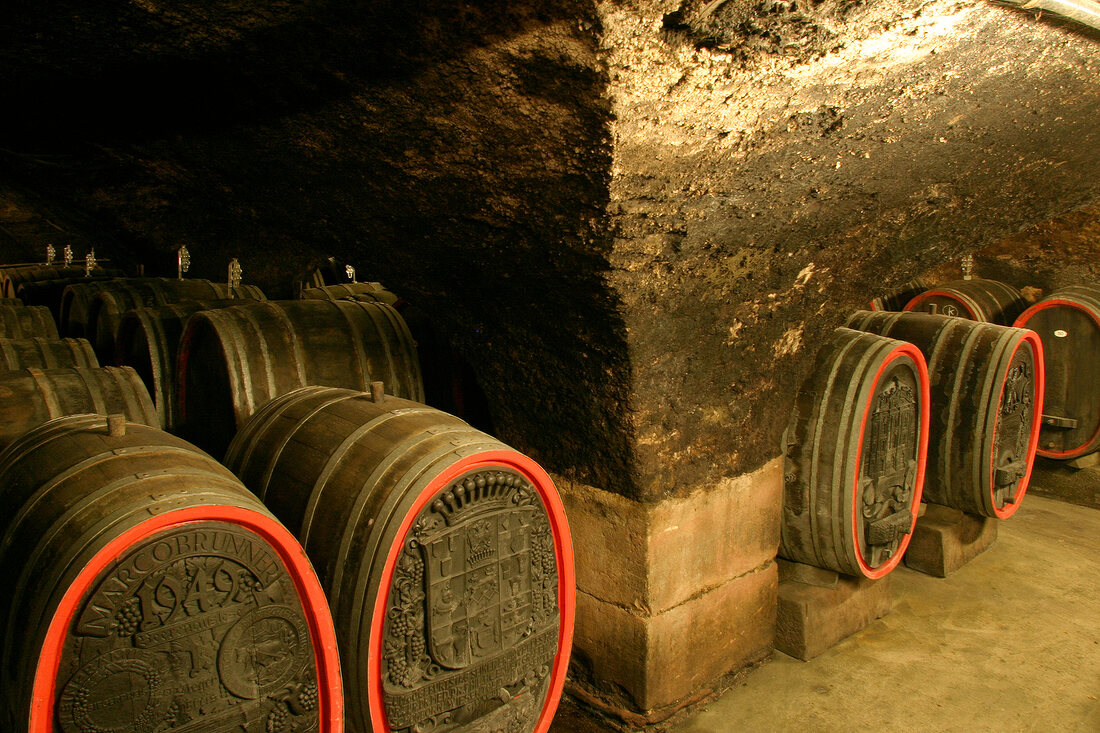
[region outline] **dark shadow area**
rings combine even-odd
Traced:
[[[485,396],[484,415],[499,436],[561,474],[632,496],[628,350],[617,298],[606,283],[611,240],[606,215],[611,160],[605,74],[596,58],[599,19],[593,2],[312,2],[293,4],[166,2],[16,3],[0,32],[0,93],[17,112],[0,121],[0,160],[15,183],[80,216],[97,236],[116,243],[117,259],[150,275],[175,276],[176,250],[186,243],[193,259],[189,276],[224,282],[229,259],[240,258],[245,284],[259,284],[272,298],[291,297],[296,283],[323,256],[357,264],[359,280],[378,280],[433,315],[433,325]]]

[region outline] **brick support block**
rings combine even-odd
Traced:
[[[769,655],[773,644],[778,586],[777,553],[781,487],[781,463],[777,458],[758,471],[679,498],[646,504],[555,477],[566,508],[575,549],[578,591],[577,613],[570,691],[587,702],[632,723],[645,724],[662,720],[720,686],[723,677]]]
[[[832,576],[829,583],[815,581],[808,583],[790,578],[801,575],[786,572],[781,568],[778,596],[777,631],[775,646],[777,650],[802,660],[812,659],[889,612],[891,607],[890,576],[874,580],[843,575],[830,571],[817,571]]]
[[[918,520],[912,539],[903,558],[907,567],[937,577],[946,577],[959,569],[976,556],[991,547],[997,536],[997,520],[965,513],[959,510],[934,504],[927,504],[924,512]]]

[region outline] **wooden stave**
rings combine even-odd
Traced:
[[[101,367],[93,368],[36,369],[30,368],[0,373],[0,394],[6,395],[0,404],[0,447],[8,445],[24,432],[55,418],[76,414],[124,414],[129,421],[160,428],[159,419],[149,394],[135,371],[129,367]]]
[[[85,271],[84,265],[73,265],[65,266],[61,264],[48,265],[40,264],[36,265],[22,265],[11,267],[0,267],[0,294],[4,297],[17,297],[20,289],[24,284],[28,283],[71,278],[84,277]],[[117,269],[96,267],[93,271],[94,276],[120,276],[124,273]]]
[[[348,283],[309,288],[302,290],[299,296],[303,299],[340,300],[340,299],[382,302],[397,306],[399,299],[397,295],[387,290],[379,282],[364,282],[360,283]]]
[[[978,279],[951,281],[940,286],[929,289],[910,300],[902,310],[908,312],[918,311],[932,298],[947,298],[963,308],[966,313],[958,315],[977,321],[992,323],[1004,326],[1010,326],[1027,306],[1019,290],[1012,286],[996,280]]]
[[[320,717],[322,733],[340,733],[343,729],[343,705],[338,656],[328,608],[311,566],[295,540],[233,474],[195,447],[155,428],[126,422],[121,436],[112,431],[107,417],[100,415],[72,415],[38,426],[0,453],[0,477],[8,473],[11,480],[0,481],[0,494],[19,511],[0,520],[0,585],[4,578],[29,581],[27,568],[42,567],[42,572],[33,575],[33,586],[51,589],[48,594],[29,595],[27,604],[20,606],[29,582],[16,581],[0,606],[0,629],[5,629],[0,664],[0,720],[17,721],[31,733],[54,731],[53,698],[60,645],[72,624],[60,616],[96,581],[97,571],[89,572],[89,559],[106,568],[120,553],[110,548],[126,536],[138,534],[138,541],[164,530],[213,521],[227,522],[248,529],[275,550],[293,581],[310,630],[321,705]],[[31,700],[29,727],[9,702]],[[59,526],[79,539],[57,550],[48,544],[67,532],[55,531]],[[19,653],[22,647],[43,651],[35,671],[19,663],[22,658],[39,659],[38,654]],[[18,641],[13,641],[13,630],[25,630]],[[36,529],[43,523],[52,529],[44,534]],[[88,492],[88,481],[100,488]],[[81,577],[89,582],[81,588]]]
[[[784,454],[784,503],[779,556],[850,575],[875,579],[883,577],[899,565],[911,538],[922,494],[928,439],[928,374],[922,355],[911,345],[894,339],[837,328],[830,341],[816,355],[808,385],[799,390],[788,429]],[[862,469],[862,452],[865,424],[878,383],[893,361],[912,366],[920,401],[914,491],[910,506],[912,518],[909,530],[891,556],[873,567],[863,558],[861,521],[856,520],[859,501],[858,482]],[[822,423],[828,416],[841,423],[835,431]],[[834,388],[845,373],[853,375],[850,380]],[[834,468],[842,467],[839,483]],[[808,461],[800,449],[809,449]],[[821,439],[832,434],[836,440]]]
[[[1026,472],[1018,483],[1011,502],[998,503],[992,477],[996,469],[993,464],[992,451],[999,415],[982,393],[965,389],[966,385],[953,379],[960,373],[985,367],[985,381],[999,384],[998,403],[1013,356],[1025,341],[1033,353],[1035,372],[1034,400],[1041,405],[1044,379],[1042,348],[1037,335],[1031,331],[966,319],[923,313],[875,313],[857,310],[848,320],[848,327],[889,336],[914,343],[926,357],[931,379],[932,424],[924,497],[927,502],[950,506],[975,515],[1005,519],[1016,513],[1027,490],[1036,452],[1041,411],[1035,408],[1026,460]],[[967,393],[974,402],[961,406],[952,402],[951,394]],[[966,349],[967,362],[957,363],[952,348]],[[954,435],[961,435],[972,442],[956,445]]]
[[[207,299],[221,299],[231,297],[239,297],[245,300],[267,300],[261,289],[253,285],[242,285],[230,291],[228,285],[204,280],[181,280],[170,278],[117,278],[77,283],[65,288],[62,294],[58,319],[59,327],[67,336],[87,336],[92,316],[91,307],[98,294],[107,290],[131,290],[153,284],[160,296],[152,305],[161,305],[186,299],[202,299],[202,295],[207,295]],[[180,282],[202,284],[186,286],[189,291],[188,297],[172,297],[166,284]]]
[[[230,297],[228,285],[202,280],[158,279],[138,282],[119,281],[98,291],[89,303],[86,327],[87,336],[102,359],[109,362],[114,360],[115,343],[122,318],[127,311],[139,307],[161,306],[180,302],[221,300]],[[241,300],[267,300],[261,290],[255,286],[242,286],[232,291]]]
[[[441,485],[469,472],[473,460],[484,455],[491,465],[519,471],[537,488],[561,546],[556,548],[559,573],[560,652],[554,672],[556,678],[536,726],[537,733],[546,733],[561,692],[572,637],[575,596],[571,542],[564,510],[551,480],[534,462],[453,416],[415,402],[387,396],[377,405],[366,394],[338,388],[310,386],[287,393],[265,404],[237,433],[224,461],[296,535],[315,562],[330,602],[342,651],[346,690],[370,689],[369,703],[348,694],[348,711],[351,730],[390,731],[372,682],[371,668],[378,655],[373,625],[380,621],[378,589],[389,585],[395,560],[393,549],[423,505],[415,506],[424,494],[435,495]],[[293,474],[280,470],[279,461],[288,445],[310,444],[301,434],[311,431],[323,450],[290,462]],[[344,532],[315,532],[300,516],[308,511],[312,517],[342,517]],[[368,456],[355,451],[368,443],[388,459],[372,463]],[[451,458],[459,458],[449,473],[436,471]],[[349,547],[364,547],[358,558],[369,558],[359,566]],[[333,417],[339,417],[346,427],[329,430]],[[378,559],[381,548],[391,548],[385,563]],[[405,526],[399,528],[393,517],[404,517]],[[345,517],[370,518],[357,523]],[[386,464],[399,451],[399,458]]]
[[[100,365],[90,343],[84,339],[50,339],[39,337],[32,337],[23,339],[0,338],[0,370],[5,369],[9,371],[27,368],[50,369],[76,367],[97,369]]]
[[[211,454],[222,454],[233,436],[214,433],[210,426],[231,425],[235,433],[266,401],[308,384],[368,390],[372,381],[383,381],[396,396],[423,401],[423,388],[415,343],[402,317],[391,307],[381,303],[317,300],[276,301],[198,312],[188,320],[181,338],[177,374],[177,426]],[[192,395],[201,392],[214,400],[199,398],[189,404]],[[275,362],[276,355],[284,355],[283,361]]]
[[[872,299],[868,307],[869,311],[901,311],[905,305],[918,295],[932,287],[924,278],[918,277],[905,283],[898,289]]]
[[[40,306],[29,306],[7,305],[0,307],[0,337],[13,338],[28,338],[39,337],[53,339],[60,338],[52,316],[47,308]]]
[[[123,315],[116,340],[114,364],[134,367],[151,394],[164,429],[173,433],[176,427],[176,411],[175,400],[178,347],[186,320],[195,312],[241,304],[237,299],[206,300],[131,309]]]
[[[1058,290],[1045,297],[1023,312],[1013,325],[1020,328],[1032,328],[1031,324],[1034,318],[1045,310],[1057,307],[1071,308],[1082,313],[1095,329],[1100,333],[1100,286],[1086,285],[1069,286]],[[1091,393],[1077,397],[1067,394],[1067,404],[1080,399],[1089,399],[1093,405],[1100,400],[1095,381],[1069,379],[1068,365],[1064,363],[1061,351],[1044,332],[1034,328],[1039,333],[1043,346],[1047,369],[1047,397],[1062,386],[1059,382],[1065,381],[1067,389],[1072,384],[1086,384],[1092,388]],[[1091,431],[1086,427],[1085,438],[1077,438],[1071,447],[1059,449],[1044,444],[1044,431],[1049,430],[1044,423],[1040,431],[1038,454],[1046,458],[1057,460],[1071,460],[1100,450],[1100,420],[1095,420]],[[1048,413],[1046,406],[1048,399],[1044,398],[1044,414]],[[1050,389],[1054,380],[1054,390]]]

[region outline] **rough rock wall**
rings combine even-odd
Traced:
[[[635,378],[640,497],[655,498],[681,493],[754,468],[778,453],[793,394],[823,336],[857,307],[929,269],[1033,224],[1098,200],[1100,164],[1100,35],[1037,21],[1028,15],[980,2],[763,3],[752,6],[773,30],[761,33],[744,24],[744,3],[652,1],[602,3],[602,52],[608,67],[613,112],[614,157],[610,208],[616,233],[613,282],[622,295]]]
[[[499,435],[562,474],[623,493],[631,493],[627,349],[616,297],[606,282],[610,241],[605,224],[611,152],[604,75],[596,57],[598,21],[592,2],[562,0],[540,3],[383,0],[367,3],[320,0],[294,3],[82,0],[47,4],[15,3],[0,30],[0,93],[9,111],[0,118],[0,153],[7,169],[25,187],[91,216],[120,259],[144,263],[149,274],[174,274],[176,247],[189,245],[193,276],[224,279],[229,257],[240,257],[246,282],[259,283],[275,296],[289,296],[292,277],[322,255],[357,265],[359,279],[379,280],[436,318],[436,325],[473,365]]]

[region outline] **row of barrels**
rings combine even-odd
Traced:
[[[925,312],[956,316],[976,321],[1030,329],[1038,334],[1045,350],[1047,386],[1037,451],[1040,456],[1057,460],[1076,459],[1100,450],[1100,293],[1100,286],[1089,284],[1074,285],[1056,290],[1033,304],[1026,301],[1019,290],[1009,284],[989,279],[958,280],[933,287],[919,278],[890,296],[874,299],[871,309],[875,311]]]
[[[3,720],[11,730],[342,730],[368,731],[521,729],[546,730],[563,686],[573,626],[572,554],[565,517],[551,480],[535,462],[451,415],[394,395],[422,396],[414,345],[399,315],[384,297],[351,301],[251,302],[204,308],[195,302],[163,305],[167,320],[133,310],[120,318],[115,357],[161,349],[179,354],[159,363],[180,376],[155,405],[132,366],[94,367],[88,341],[37,338],[3,353],[48,352],[45,341],[58,341],[72,357],[0,375],[4,409],[24,415],[0,460],[0,493],[15,510],[11,522],[0,522],[3,606]],[[156,429],[171,404],[180,408],[175,431],[193,442]],[[124,340],[129,320],[146,345]],[[47,406],[36,412],[26,406],[40,398]],[[225,460],[220,466],[196,442]],[[384,394],[378,375],[392,379]]]
[[[858,577],[881,578],[899,564],[917,522],[921,502],[943,505],[977,515],[1005,520],[1018,509],[1028,485],[1037,445],[1044,390],[1043,345],[1035,331],[926,313],[857,311],[818,353],[809,377],[799,391],[785,439],[785,484],[780,556]]]

